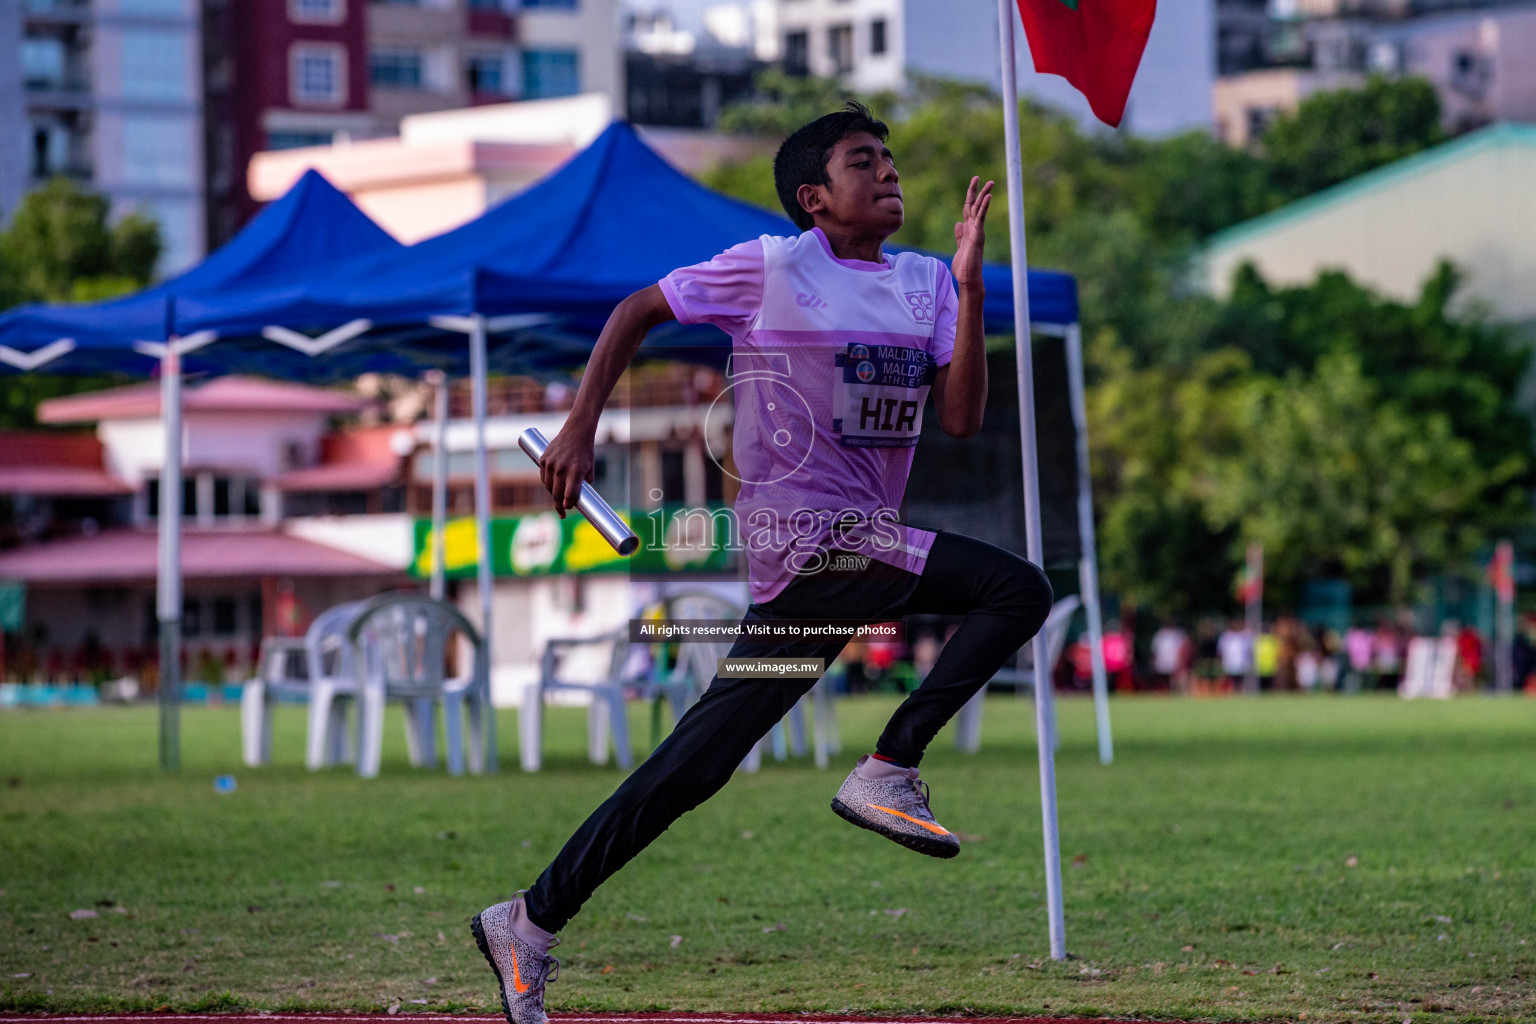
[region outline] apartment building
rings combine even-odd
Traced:
[[[367,0],[203,0],[205,23],[204,70],[206,106],[204,133],[208,171],[209,236],[213,248],[227,241],[260,209],[245,185],[246,168],[252,156],[260,151],[329,143],[338,137],[368,137],[374,130],[369,106],[367,28]]]
[[[368,73],[375,135],[396,135],[402,118],[415,114],[521,99],[547,99],[586,93],[602,93],[623,105],[623,65],[615,0],[372,0],[368,5]]]
[[[864,92],[901,89],[905,81],[905,50],[906,6],[905,0],[779,0],[776,22],[782,43],[782,64],[788,73],[842,78],[854,89]]]
[[[1245,145],[1277,116],[1293,111],[1312,92],[1357,85],[1373,74],[1422,77],[1438,91],[1446,130],[1461,132],[1499,121],[1536,121],[1536,25],[1536,2],[1473,3],[1466,0],[1269,0],[1262,25],[1246,20],[1246,62],[1226,61],[1214,97],[1218,134],[1232,145]]]
[[[138,210],[160,222],[165,246],[159,270],[171,274],[196,262],[205,252],[200,0],[11,0],[0,9],[0,157],[0,215],[9,215],[26,191],[57,175],[69,176],[109,198],[114,217]]]

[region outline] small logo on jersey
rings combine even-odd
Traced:
[[[860,363],[856,369],[856,374],[861,382],[867,383],[873,380],[876,375],[876,367],[870,362],[866,361]]]
[[[819,297],[809,293],[801,293],[797,294],[796,299],[797,304],[803,308],[807,308],[820,309],[828,307],[828,303]]]
[[[916,322],[921,323],[935,323],[935,307],[934,298],[931,293],[914,291],[903,293]]]
[[[869,351],[867,347],[861,344],[854,344],[849,347],[848,354],[848,358],[852,360],[864,360],[869,358]]]

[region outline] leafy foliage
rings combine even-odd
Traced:
[[[18,206],[9,229],[0,234],[0,308],[28,301],[80,301],[107,298],[147,285],[162,250],[158,224],[134,213],[109,226],[107,198],[86,192],[70,179],[61,176],[28,194]]]
[[[1235,427],[1242,444],[1232,455],[1210,460],[1211,483],[1204,507],[1215,527],[1236,528],[1242,537],[1264,543],[1267,576],[1282,599],[1294,599],[1299,582],[1314,576],[1342,577],[1364,590],[1403,602],[1416,575],[1471,556],[1487,539],[1486,529],[1498,522],[1497,513],[1518,514],[1518,507],[1497,501],[1491,491],[1525,466],[1517,456],[1490,469],[1483,467],[1473,444],[1458,434],[1444,412],[1413,413],[1401,403],[1384,398],[1380,386],[1363,374],[1358,354],[1341,352],[1323,356],[1311,374],[1296,368],[1281,378],[1254,375],[1237,393]]]
[[[59,177],[27,195],[19,205],[8,229],[0,232],[0,309],[26,302],[97,302],[136,290],[149,283],[162,248],[157,223],[135,214],[108,225],[108,203],[105,197],[85,192],[70,179]],[[0,429],[34,426],[36,407],[42,400],[124,383],[118,376],[62,377],[44,374],[9,375],[0,391]]]
[[[1259,142],[1274,184],[1288,199],[1306,195],[1387,163],[1406,157],[1443,141],[1440,104],[1433,86],[1421,78],[1392,79],[1375,75],[1360,88],[1321,92],[1304,99],[1294,116],[1280,118],[1267,129]]]

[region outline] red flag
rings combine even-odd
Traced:
[[[1063,76],[1086,97],[1096,117],[1110,126],[1118,126],[1155,17],[1156,0],[1017,0],[1036,71]]]
[[[1496,545],[1494,556],[1488,568],[1488,579],[1500,601],[1507,604],[1513,602],[1515,594],[1514,565],[1514,555],[1512,542],[1502,541]]]

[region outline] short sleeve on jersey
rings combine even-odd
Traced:
[[[936,261],[937,267],[935,325],[930,352],[938,366],[942,367],[951,361],[956,337],[958,314],[958,298],[950,270],[942,262]]]
[[[762,305],[764,290],[764,256],[762,240],[752,240],[733,247],[707,262],[675,270],[658,283],[678,321],[684,324],[708,323],[719,327],[735,338],[749,330]]]

